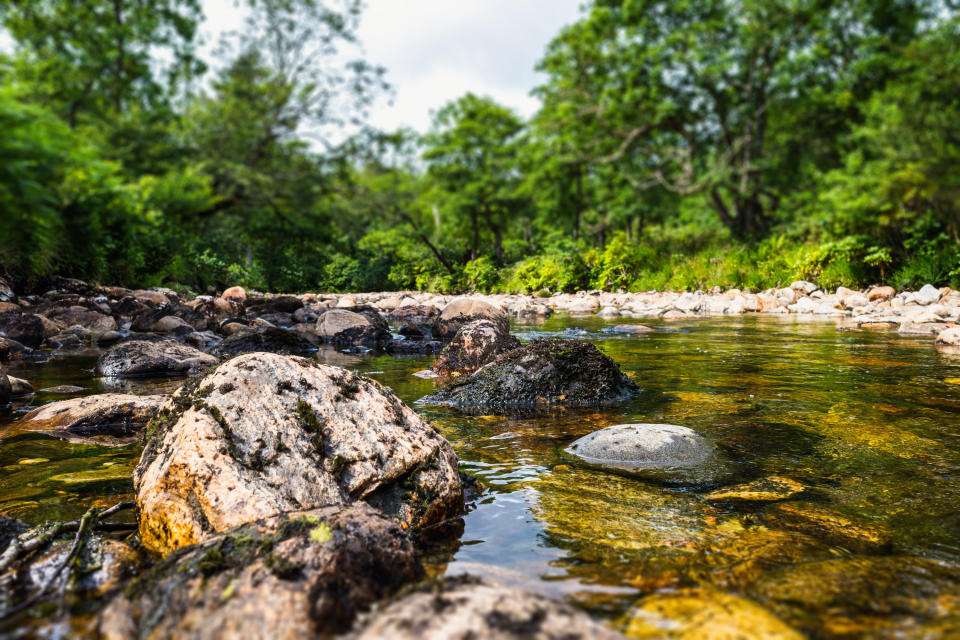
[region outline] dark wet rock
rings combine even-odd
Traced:
[[[180,375],[190,375],[218,362],[215,357],[188,346],[170,340],[152,341],[139,339],[120,343],[103,354],[97,362],[96,371],[97,375],[108,377],[122,377]]]
[[[111,316],[98,311],[71,308],[61,313],[49,317],[62,327],[66,327],[79,326],[92,332],[101,333],[117,330],[118,326],[114,318]]]
[[[768,573],[759,579],[750,590],[750,595],[768,606],[784,618],[797,620],[797,627],[819,637],[872,638],[938,638],[957,637],[960,590],[960,567],[957,563],[910,556],[853,556],[790,565]]]
[[[769,611],[745,598],[709,589],[685,589],[678,591],[651,595],[639,601],[626,617],[625,630],[628,637],[635,638],[691,640],[698,639],[777,640],[803,640],[804,636]]]
[[[421,573],[410,541],[400,527],[364,504],[333,506],[275,516],[246,524],[174,553],[134,581],[106,607],[99,620],[99,633],[107,640],[134,638],[301,638],[324,637],[347,630],[358,612],[397,591],[405,583],[417,579]]]
[[[462,374],[475,371],[499,356],[520,346],[520,341],[508,333],[503,333],[500,325],[489,320],[478,320],[462,326],[450,342],[443,350],[433,366],[433,370],[441,375]]]
[[[16,295],[10,282],[4,278],[0,276],[0,302],[12,302],[16,301]]]
[[[209,318],[187,306],[169,303],[165,303],[152,308],[147,309],[136,316],[131,325],[130,330],[137,332],[170,332],[175,328],[172,321],[167,318],[176,318],[193,329],[200,330],[205,330],[210,322]]]
[[[237,356],[179,390],[148,429],[148,441],[134,477],[139,500],[141,540],[151,549],[162,552],[201,540],[207,535],[280,512],[364,500],[410,528],[435,524],[459,513],[464,503],[454,450],[435,430],[379,383],[341,369],[294,356],[257,353]]]
[[[386,319],[398,327],[397,332],[401,335],[411,338],[422,338],[431,339],[438,336],[437,324],[440,314],[440,310],[434,307],[422,305],[412,305],[404,307],[399,307],[387,312]]]
[[[110,305],[113,313],[119,316],[130,318],[137,316],[150,308],[150,305],[138,299],[131,295],[128,295]]]
[[[51,328],[46,324],[51,322],[42,316],[31,314],[21,314],[14,312],[0,313],[0,333],[4,333],[6,338],[13,340],[31,348],[36,348],[40,346],[46,337],[54,335],[59,331],[55,327]]]
[[[59,276],[54,276],[50,281],[50,286],[55,290],[61,292],[70,293],[85,297],[96,297],[99,293],[96,287],[78,279]]]
[[[636,384],[620,370],[618,364],[587,341],[560,339],[536,340],[502,355],[469,377],[458,379],[446,387],[422,399],[421,403],[448,405],[467,412],[496,410],[524,412],[556,406],[601,406],[615,404],[628,398],[638,390]]]
[[[152,395],[102,394],[64,400],[50,403],[34,409],[13,425],[18,432],[35,431],[47,432],[58,437],[70,439],[106,436],[117,438],[127,438],[137,435],[156,414],[161,404],[166,400],[166,396]]]
[[[294,324],[293,314],[288,313],[270,313],[259,316],[260,320],[265,321],[276,327],[287,328]]]
[[[111,346],[119,342],[124,338],[123,334],[117,331],[110,331],[104,333],[97,337],[97,343],[99,346],[106,347]]]
[[[215,349],[215,353],[223,357],[228,357],[244,353],[259,352],[266,352],[289,355],[308,355],[313,353],[318,349],[315,345],[298,333],[290,330],[274,327],[269,327],[264,329],[239,332],[224,339]]]
[[[459,298],[446,305],[437,320],[437,327],[439,338],[451,340],[463,326],[477,320],[489,320],[497,325],[501,333],[509,334],[509,317],[502,309],[482,300],[469,298]]]
[[[711,441],[687,427],[665,424],[626,424],[608,427],[587,435],[573,442],[565,451],[569,454],[590,465],[664,482],[699,483],[713,482],[727,473],[726,464]]]
[[[826,507],[806,502],[787,502],[774,505],[766,509],[763,520],[767,526],[773,528],[784,528],[804,532],[814,537],[851,550],[861,552],[880,551],[890,546],[891,532],[882,527],[864,522],[860,522]]]
[[[354,634],[350,635],[351,640],[369,640],[389,638],[393,640],[446,640],[450,638],[474,638],[488,640],[524,640],[532,638],[539,640],[614,640],[624,636],[599,623],[583,612],[539,594],[469,576],[458,576],[418,587],[365,617]]]
[[[189,345],[202,351],[207,351],[213,349],[222,342],[222,338],[211,331],[207,330],[206,331],[192,332],[184,338],[184,342]]]
[[[0,513],[0,554],[5,550],[14,537],[18,536],[28,530],[28,526],[21,521]]]
[[[84,346],[84,341],[87,336],[74,331],[66,331],[46,339],[44,343],[45,347],[57,350],[69,350],[78,349]]]
[[[432,355],[440,353],[446,345],[436,340],[410,339],[395,339],[388,345],[386,350],[390,353],[396,355]]]
[[[295,333],[312,344],[318,346],[323,344],[323,340],[316,332],[316,327],[315,323],[302,322],[293,325],[288,329]]]
[[[94,599],[114,593],[145,564],[145,557],[129,544],[94,534],[85,540],[72,564],[72,577],[65,585],[64,596],[66,606],[88,604]],[[29,561],[28,567],[0,577],[0,609],[5,610],[34,595],[50,578],[65,561],[72,543],[72,537],[56,542]],[[57,633],[54,625],[58,618],[51,615],[49,619],[39,618],[31,626],[37,635],[28,637],[62,637],[62,629]]]
[[[248,297],[246,303],[247,313],[252,317],[259,317],[267,314],[276,313],[293,313],[304,306],[301,299],[295,296],[289,295],[279,295],[270,297],[254,298]]]
[[[0,337],[0,361],[8,361],[19,356],[28,351],[28,348],[15,340],[4,337]]]
[[[0,363],[0,403],[4,403],[10,400],[12,393],[12,386],[6,373],[6,368]]]
[[[372,313],[363,313],[353,310],[361,307],[356,307],[352,309],[332,309],[327,311],[318,319],[315,332],[328,343],[338,347],[364,347],[372,349],[383,349],[393,340],[385,321],[377,313],[375,318]]]

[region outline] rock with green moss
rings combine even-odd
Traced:
[[[502,355],[469,377],[459,379],[442,389],[421,399],[420,403],[446,405],[471,413],[485,412],[526,413],[558,406],[586,407],[616,404],[632,396],[638,389],[636,384],[621,371],[617,363],[586,341],[555,338],[536,340]]]
[[[433,524],[459,514],[464,504],[456,457],[450,444],[386,388],[373,380],[302,357],[256,353],[237,356],[178,390],[147,428],[146,445],[134,475],[143,544],[160,553],[202,540],[209,535],[279,512],[364,500],[411,529]]]
[[[542,595],[504,584],[489,582],[470,576],[458,576],[423,585],[368,616],[349,637],[353,640],[369,640],[389,638],[393,640],[445,640],[449,638],[482,638],[486,640],[525,640],[531,638],[542,640],[612,640],[624,638],[621,634],[592,619],[588,614]]]
[[[297,638],[326,637],[348,629],[356,613],[422,575],[410,540],[398,524],[382,516],[366,504],[354,504],[283,514],[250,523],[211,537],[199,544],[180,549],[137,578],[106,606],[99,620],[99,634],[107,640],[134,638]]]

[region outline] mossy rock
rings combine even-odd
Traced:
[[[419,403],[447,405],[468,413],[484,413],[499,412],[509,414],[539,412],[555,407],[581,407],[613,405],[626,400],[638,391],[637,385],[621,371],[617,363],[587,341],[554,338],[536,340],[502,355],[469,377],[458,379],[442,389],[421,399]]]

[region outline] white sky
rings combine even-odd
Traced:
[[[529,95],[530,90],[544,79],[533,71],[547,44],[561,27],[578,19],[581,0],[368,0],[358,34],[368,61],[387,67],[387,81],[393,85],[395,92],[392,106],[382,99],[372,108],[370,124],[388,130],[407,125],[424,132],[429,126],[431,111],[469,91],[490,96],[527,117],[537,109],[537,100]],[[242,27],[242,16],[232,0],[203,0],[207,20],[201,29],[208,43],[215,43],[220,33]]]

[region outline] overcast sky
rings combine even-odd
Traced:
[[[533,71],[547,44],[561,27],[578,19],[581,0],[368,0],[358,34],[369,62],[387,67],[387,80],[396,88],[392,107],[382,100],[373,110],[371,125],[390,130],[404,125],[423,131],[430,123],[430,111],[468,91],[488,95],[525,116],[531,115],[537,108],[537,101],[528,94],[543,79]],[[203,0],[207,19],[203,29],[208,42],[215,42],[220,32],[241,27],[242,19],[232,0]]]

